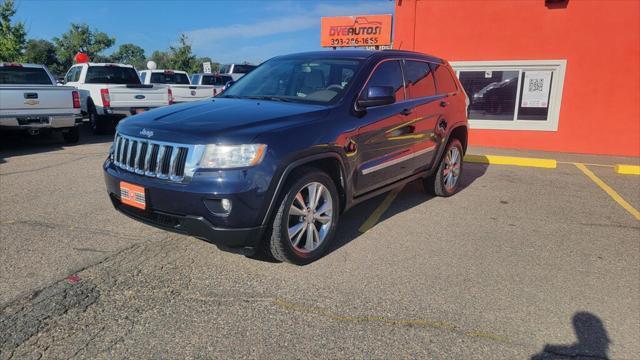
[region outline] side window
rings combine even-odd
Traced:
[[[392,61],[385,61],[379,65],[371,76],[367,84],[363,94],[367,94],[369,88],[373,86],[388,86],[393,87],[394,91],[395,91],[396,101],[400,101],[404,100],[404,87],[402,72],[399,61],[394,60]]]
[[[436,92],[434,77],[430,67],[427,62],[407,60],[405,63],[405,73],[406,83],[409,98],[413,99],[431,96],[435,96]]]
[[[438,93],[443,94],[455,92],[457,91],[457,87],[451,73],[445,65],[432,64],[437,85]]]
[[[81,67],[77,66],[70,68],[66,75],[65,76],[65,81],[68,82],[76,82],[79,80],[81,69]]]
[[[148,73],[144,72],[140,72],[139,74],[141,82],[144,83],[146,78],[146,74]]]

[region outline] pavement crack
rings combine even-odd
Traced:
[[[469,331],[465,331],[458,325],[444,321],[437,321],[425,319],[395,319],[384,316],[359,316],[341,315],[324,308],[308,306],[294,303],[279,298],[272,302],[275,305],[288,311],[292,311],[305,314],[310,314],[320,316],[335,321],[356,324],[377,324],[407,327],[412,326],[446,331],[467,337],[476,338],[480,338],[502,343],[514,344],[503,336],[488,332],[475,330]]]

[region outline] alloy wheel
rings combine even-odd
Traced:
[[[331,195],[329,191],[325,186],[318,182],[313,182],[306,185],[297,193],[290,206],[288,217],[288,237],[291,244],[296,251],[303,253],[308,253],[318,248],[325,240],[328,234],[332,224],[333,204]]]
[[[442,171],[445,189],[450,192],[454,189],[456,185],[460,175],[461,165],[461,161],[462,161],[458,147],[452,146],[447,153],[445,160],[445,165]]]

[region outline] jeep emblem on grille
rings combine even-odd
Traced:
[[[154,134],[154,132],[150,130],[144,129],[142,129],[139,134],[142,136],[146,136],[147,138],[151,138]]]

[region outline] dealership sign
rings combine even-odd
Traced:
[[[322,17],[321,22],[321,46],[328,47],[376,46],[387,46],[391,44],[392,15],[387,14],[381,15],[343,16],[339,17]]]

